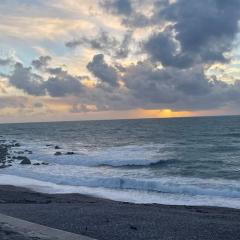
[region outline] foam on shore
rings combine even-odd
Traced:
[[[32,190],[40,192],[52,194],[55,193],[61,194],[72,193],[77,193],[99,197],[118,201],[138,203],[154,203],[170,205],[178,205],[201,206],[208,206],[229,207],[233,208],[240,209],[240,202],[239,198],[235,198],[215,196],[194,195],[178,194],[165,193],[157,192],[141,191],[122,189],[114,190],[116,189],[110,189],[99,187],[89,187],[77,186],[63,185],[27,178],[11,175],[0,174],[0,185],[11,185],[19,187],[25,187]]]

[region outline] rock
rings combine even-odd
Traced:
[[[55,146],[55,149],[62,149],[58,146]]]
[[[47,147],[54,146],[51,144],[46,144]]]
[[[132,225],[130,225],[130,229],[131,229],[136,231],[137,229],[137,227]]]
[[[25,150],[26,153],[31,154],[32,154],[32,151],[28,150]]]
[[[35,163],[32,165],[38,166],[42,164],[39,163]]]
[[[15,143],[14,146],[15,147],[19,147],[22,146],[18,143]]]
[[[53,155],[58,156],[63,154],[60,152],[55,152],[55,154]]]
[[[72,155],[76,153],[73,152],[67,152],[66,155]]]
[[[4,169],[5,168],[13,166],[10,164],[7,165],[5,164],[4,164],[0,166],[0,169]]]
[[[49,163],[43,162],[40,164],[45,165],[49,165]]]
[[[19,152],[15,152],[18,154],[24,154],[24,151],[17,151]]]
[[[31,162],[27,157],[23,157],[25,158],[20,162],[20,164],[25,165],[30,165],[31,163]]]
[[[8,166],[4,164],[5,165],[1,165],[0,168],[1,169],[7,168]]]

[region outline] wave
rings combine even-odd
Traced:
[[[75,175],[74,171],[71,176],[59,174],[46,173],[46,169],[38,174],[32,170],[35,168],[16,168],[14,169],[9,169],[4,172],[6,174],[30,178],[62,185],[78,186],[113,189],[118,190],[132,190],[154,192],[173,194],[180,194],[194,196],[212,196],[234,198],[240,198],[240,187],[238,181],[234,181],[226,180],[222,183],[221,180],[212,181],[214,180],[206,180],[194,178],[172,177],[153,178],[149,179],[130,178],[125,176],[114,177],[108,176],[101,176],[98,172],[91,175],[82,173],[82,174],[78,176],[73,176]]]
[[[30,150],[34,153],[30,157],[35,160],[44,161],[49,161],[47,162],[63,165],[90,166],[89,167],[107,166],[112,167],[145,167],[147,166],[152,167],[157,165],[166,164],[170,164],[176,162],[177,160],[173,154],[169,152],[165,151],[161,152],[163,148],[163,144],[152,144],[140,146],[130,145],[132,146],[126,146],[106,148],[92,151],[88,151],[84,150],[75,151],[76,154],[70,155],[65,155],[64,153],[70,150],[63,149],[57,150],[62,152],[64,154],[58,156],[54,156],[55,151],[54,147],[39,146],[31,143],[23,146],[18,150]]]
[[[61,156],[57,158],[52,158],[50,159],[48,158],[51,162],[63,165],[70,165],[96,167],[106,166],[109,167],[148,167],[146,166],[152,167],[160,165],[175,163],[178,160],[174,159],[123,159],[103,159],[99,157],[92,157],[86,156],[88,157],[78,156],[77,155],[73,157],[67,156]]]
[[[222,136],[229,137],[234,137],[232,138],[236,137],[234,138],[240,138],[240,133],[229,133],[225,134],[222,134]]]
[[[89,195],[118,201],[139,203],[146,204],[154,203],[172,205],[204,206],[211,206],[228,207],[240,209],[240,203],[239,199],[235,198],[228,198],[205,196],[192,196],[184,195],[164,194],[156,192],[143,192],[128,190],[116,190],[112,189],[74,186],[64,185],[60,185],[44,181],[35,180],[33,179],[10,175],[6,175],[0,174],[0,184],[6,184],[6,182],[10,185],[25,187],[31,189],[35,191],[47,193],[51,194],[58,193],[58,194],[65,193],[77,193]]]

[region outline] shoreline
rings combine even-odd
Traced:
[[[144,239],[149,239],[156,240],[160,238],[164,240],[171,239],[180,239],[231,240],[240,239],[240,210],[231,208],[199,206],[186,206],[151,204],[138,204],[114,201],[80,194],[46,194],[32,191],[26,188],[17,187],[6,185],[0,185],[0,213],[50,227],[75,233],[84,235],[101,240],[114,239],[127,239],[131,240]]]

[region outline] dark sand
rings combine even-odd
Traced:
[[[153,204],[136,204],[119,202],[102,199],[76,194],[57,194],[51,195],[38,193],[22,188],[18,188],[10,186],[0,186],[0,212],[4,214],[47,226],[75,233],[81,234],[102,240],[167,240],[193,240],[197,239],[206,240],[240,240],[240,210],[224,208],[210,207],[200,207],[172,206]]]

